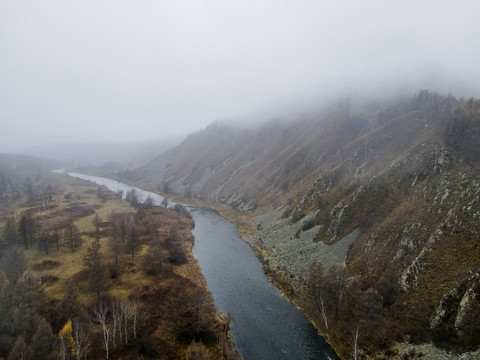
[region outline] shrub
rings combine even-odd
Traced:
[[[188,218],[192,218],[191,214],[190,213],[185,206],[184,206],[180,204],[175,204],[172,209],[176,212],[185,216]]]
[[[202,342],[198,342],[198,343],[194,341],[188,347],[185,355],[185,359],[188,360],[208,360],[209,356],[208,351]]]
[[[157,275],[161,273],[163,266],[163,254],[161,248],[158,246],[152,246],[144,257],[142,263],[142,267],[145,273],[152,275]]]
[[[185,250],[177,243],[173,243],[168,246],[169,254],[170,254],[169,259],[171,263],[175,265],[179,265],[183,264],[187,262],[187,256]]]

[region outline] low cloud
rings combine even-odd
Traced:
[[[31,145],[55,141],[126,140],[157,137],[193,131],[216,119],[242,115],[286,104],[325,98],[344,93],[415,91],[425,88],[467,96],[478,95],[480,53],[478,17],[480,6],[477,1],[312,1],[175,1],[148,2],[144,1],[23,1],[7,0],[0,3],[0,114],[2,129],[0,136],[0,151],[16,151]]]

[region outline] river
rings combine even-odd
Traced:
[[[337,359],[336,354],[325,340],[319,334],[302,312],[286,299],[282,295],[278,288],[269,281],[263,271],[262,265],[248,244],[241,239],[235,226],[213,210],[192,205],[184,204],[190,211],[195,221],[193,255],[197,260],[204,275],[218,311],[229,314],[232,320],[231,328],[233,339],[241,355],[247,360],[270,360]],[[70,176],[103,185],[113,191],[122,190],[126,193],[132,187],[114,180],[70,172]],[[135,188],[141,200],[151,195],[157,205],[164,199],[161,195]]]

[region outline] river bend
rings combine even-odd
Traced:
[[[278,288],[269,281],[263,271],[262,265],[248,244],[241,239],[235,226],[213,210],[201,207],[185,204],[189,209],[195,221],[193,255],[197,260],[204,275],[218,311],[229,314],[232,320],[231,332],[238,350],[246,360],[308,360],[334,359],[338,358],[327,342],[318,333],[302,312],[282,296]],[[103,185],[113,191],[122,190],[126,193],[132,187],[114,180],[70,172],[70,176]],[[150,195],[158,206],[163,199],[160,195],[136,188],[141,201]]]

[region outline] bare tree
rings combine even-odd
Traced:
[[[126,217],[122,217],[122,218],[119,225],[119,231],[120,237],[122,241],[122,244],[125,244],[125,241],[127,237],[129,227],[128,225],[128,221]]]
[[[39,246],[45,253],[45,255],[48,255],[49,246],[50,238],[51,238],[49,233],[45,231],[42,231],[39,237],[39,241],[38,242]]]
[[[75,354],[76,356],[76,360],[85,360],[90,352],[93,341],[89,334],[85,332],[84,328],[82,327],[78,318],[73,320],[73,336],[75,340],[75,346],[76,350]]]
[[[138,312],[138,299],[136,298],[134,298],[132,302],[132,309],[133,327],[134,339],[136,339],[137,331]]]
[[[60,235],[59,230],[60,229],[56,228],[55,229],[53,232],[52,239],[56,246],[56,250],[59,251],[60,239],[61,238]]]
[[[170,186],[168,182],[164,182],[162,186],[161,187],[163,192],[167,194],[171,192],[171,190]]]
[[[128,235],[130,224],[129,216],[125,214],[119,214],[113,213],[110,218],[110,232],[109,230],[111,240],[110,243],[110,249],[111,253],[115,260],[116,265],[118,262],[118,258],[122,250]]]
[[[100,217],[96,214],[93,221],[93,224],[95,228],[95,238],[97,242],[100,240],[100,234],[101,222],[102,224]]]
[[[109,311],[108,307],[105,303],[101,303],[101,304],[95,307],[93,311],[93,321],[100,325],[103,338],[103,344],[106,356],[106,359],[109,359],[109,356],[113,350],[113,347],[109,345],[111,345],[111,331],[110,326],[107,322],[107,315]]]
[[[169,199],[165,197],[164,197],[161,202],[161,206],[165,208],[167,208],[169,204]]]
[[[134,225],[134,218],[133,214],[129,213],[131,214],[123,214],[121,215],[120,228],[120,233],[123,245],[126,242],[128,235],[131,229]]]
[[[151,197],[153,196],[148,195],[143,204],[143,207],[147,209],[150,209],[154,207],[155,203],[153,198]]]
[[[124,343],[127,344],[128,342],[128,324],[133,315],[132,309],[131,308],[127,300],[126,300],[121,303],[121,308],[123,321],[124,339]]]
[[[97,193],[98,198],[100,199],[102,203],[105,203],[108,199],[108,192],[103,188],[98,188]]]
[[[46,211],[50,209],[50,207],[51,195],[45,194],[41,196],[42,200],[42,203],[43,211]]]
[[[28,348],[23,335],[20,335],[16,340],[13,347],[12,348],[9,353],[7,360],[23,360],[27,358],[28,354]]]
[[[74,223],[73,219],[71,218],[67,221],[67,225],[64,232],[64,239],[67,244],[70,248],[72,252],[74,252],[80,247],[82,240],[80,232],[78,228]]]
[[[118,256],[120,255],[122,247],[121,241],[121,237],[119,233],[118,229],[114,229],[112,233],[111,234],[111,238],[110,247],[111,253],[115,260],[115,264],[118,264]]]
[[[68,349],[66,348],[66,344],[64,340],[65,339],[60,338],[59,343],[59,352],[58,359],[61,360],[67,360]]]
[[[138,194],[135,188],[133,188],[127,192],[126,195],[126,199],[133,207],[137,207],[139,203],[139,199]]]
[[[120,305],[118,302],[114,302],[113,304],[112,302],[112,317],[113,323],[112,336],[113,344],[114,348],[116,346],[116,342],[117,332],[118,332],[120,342],[122,342],[122,331],[121,327],[122,323],[122,314],[121,310]]]
[[[358,326],[356,326],[352,331],[352,336],[353,354],[353,359],[356,360],[358,359],[358,340],[360,335]]]
[[[328,274],[328,278],[330,283],[329,285],[335,309],[335,318],[338,318],[339,306],[343,300],[343,296],[346,286],[346,274],[345,267],[340,265],[334,265],[329,268]]]
[[[325,305],[325,297],[327,281],[326,280],[326,269],[324,265],[319,261],[312,266],[308,282],[309,291],[313,297],[317,309],[320,313],[323,319],[326,328],[328,331],[328,322],[326,314]]]
[[[32,243],[34,231],[34,227],[35,227],[33,218],[30,214],[26,213],[23,213],[20,218],[19,220],[18,227],[18,232],[20,236],[24,243],[25,248],[28,249],[30,244]]]
[[[325,304],[323,299],[323,295],[321,294],[319,294],[318,299],[320,307],[322,317],[327,330],[328,330],[328,323],[325,310]]]
[[[127,248],[131,255],[133,260],[135,259],[135,255],[136,251],[139,246],[139,236],[137,228],[134,226],[132,226],[129,231],[128,236]]]
[[[123,199],[124,191],[122,189],[118,189],[117,192],[117,196],[118,194],[119,199]]]

